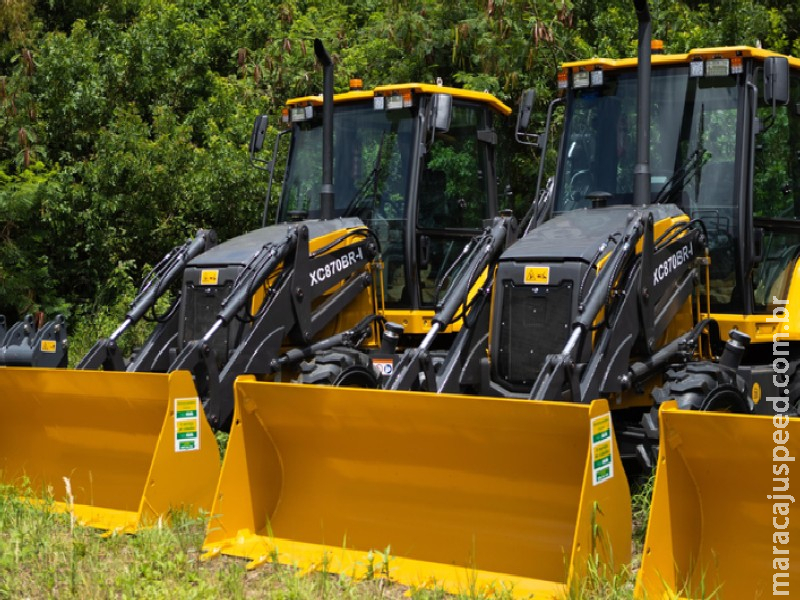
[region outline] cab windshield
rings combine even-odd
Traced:
[[[674,203],[692,217],[702,219],[708,231],[711,257],[711,304],[722,311],[738,309],[739,300],[734,294],[739,275],[737,249],[739,242],[735,167],[739,89],[737,76],[690,77],[688,66],[653,69],[651,91],[650,165],[651,175],[651,203]],[[607,73],[603,87],[575,90],[567,111],[554,210],[558,213],[591,206],[588,194],[599,191],[610,193],[607,204],[631,204],[633,199],[634,170],[636,159],[637,80],[635,72]]]
[[[335,216],[360,216],[380,197],[396,204],[401,210],[405,205],[409,176],[412,132],[414,121],[411,109],[390,110],[374,110],[371,102],[365,103],[338,105],[334,113],[333,175]],[[311,120],[295,124],[287,170],[284,182],[278,217],[279,222],[320,217],[320,190],[322,183],[322,111]]]
[[[738,91],[735,77],[689,77],[687,66],[653,71],[651,94],[650,166],[652,175],[651,202],[666,202],[678,204],[688,212],[709,206],[734,205],[733,185]],[[616,77],[608,76],[603,87],[576,90],[570,106],[565,135],[565,154],[555,210],[561,212],[591,205],[586,193],[601,191],[612,194],[612,204],[627,204],[633,201],[633,172],[636,161],[637,80],[634,73],[623,73]]]

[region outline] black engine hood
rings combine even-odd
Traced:
[[[600,245],[608,239],[609,235],[623,232],[631,214],[638,212],[642,214],[652,214],[654,222],[683,215],[684,213],[673,204],[641,207],[625,206],[616,206],[604,208],[580,209],[561,214],[543,223],[509,248],[501,257],[501,261],[535,260],[545,262],[579,260],[588,263],[594,258]]]

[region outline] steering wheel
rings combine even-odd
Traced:
[[[593,181],[592,172],[588,169],[581,169],[572,175],[569,180],[568,191],[564,207],[567,211],[588,206],[586,196],[592,188]]]

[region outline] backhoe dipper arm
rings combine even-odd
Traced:
[[[469,260],[462,269],[463,276],[458,277],[455,283],[447,291],[440,308],[432,319],[432,326],[418,347],[405,352],[384,386],[385,389],[403,390],[414,389],[418,382],[420,373],[425,373],[426,384],[429,388],[434,385],[435,379],[429,353],[436,336],[452,322],[460,308],[466,305],[471,290],[478,276],[486,269],[492,267],[517,231],[517,222],[512,216],[495,217],[491,226],[486,229],[482,235],[473,239],[470,243],[473,247],[469,256]],[[458,337],[463,337],[467,335],[466,327],[464,327]],[[467,322],[468,311],[464,310],[465,326]],[[453,345],[462,348],[457,339]],[[491,282],[491,276],[486,279]]]
[[[181,278],[187,263],[216,244],[216,233],[212,230],[199,230],[194,239],[188,241],[170,251],[145,279],[137,296],[131,304],[123,322],[109,337],[98,340],[90,350],[81,360],[76,368],[89,370],[100,369],[119,371],[125,371],[126,367],[117,344],[119,337],[140,320],[152,308],[173,282]],[[170,317],[161,322],[139,354],[139,362],[151,353],[164,347],[162,330],[170,328],[171,332],[166,339],[173,339],[177,329],[174,322],[167,325],[175,311],[177,299],[168,313]]]
[[[295,346],[308,345],[315,336],[372,282],[372,274],[367,267],[376,253],[375,242],[362,231],[347,235],[363,236],[359,241],[334,249],[324,249],[313,255],[309,253],[307,226],[300,226],[289,231],[284,243],[265,245],[239,279],[224,302],[215,322],[201,339],[189,342],[170,366],[169,371],[188,370],[192,372],[210,423],[214,428],[227,427],[233,412],[233,382],[241,374],[265,375],[272,373],[286,339]],[[268,289],[259,310],[248,318],[253,322],[225,360],[219,362],[212,345],[212,337],[222,334],[223,327],[235,318],[243,319],[255,292],[267,282],[282,264],[281,271]],[[315,304],[327,292],[329,297]]]

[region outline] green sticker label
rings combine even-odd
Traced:
[[[607,467],[597,471],[595,474],[595,485],[596,485],[612,477],[612,472],[611,467]]]

